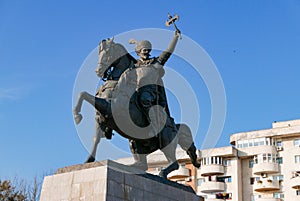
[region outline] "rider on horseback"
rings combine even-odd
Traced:
[[[166,126],[172,130],[176,132],[179,128],[177,128],[173,118],[171,117],[167,103],[167,99],[162,79],[161,79],[164,74],[164,69],[163,67],[168,60],[172,54],[176,46],[180,33],[179,31],[175,31],[175,34],[170,43],[167,49],[161,53],[159,57],[150,57],[150,53],[152,49],[152,45],[149,41],[145,40],[140,41],[130,40],[130,43],[136,44],[135,50],[139,58],[135,64],[135,68],[149,68],[151,67],[156,69],[159,75],[159,79],[154,83],[148,80],[146,80],[147,76],[142,76],[145,80],[138,80],[138,90],[137,88],[139,102],[144,113],[147,117],[153,128],[154,136],[159,132],[160,127],[159,123],[161,114],[158,112],[156,113],[150,112],[150,108],[155,105],[158,105],[164,108],[164,112],[167,116]],[[179,139],[181,142],[181,146],[187,153],[191,158],[193,163],[196,167],[200,167],[200,165],[197,161],[196,148],[191,137],[187,135],[185,139]],[[137,147],[134,140],[130,140],[131,150],[134,156],[135,162],[137,166],[145,164],[146,156],[138,153]],[[164,138],[159,141],[163,142]]]
[[[154,57],[150,58],[150,53],[152,49],[152,45],[148,40],[144,40],[140,41],[130,40],[130,43],[136,43],[135,51],[139,57],[135,65],[136,68],[147,68],[151,67],[156,69],[159,75],[159,79],[154,81],[142,80],[138,80],[138,95],[139,101],[143,109],[146,116],[147,116],[150,122],[151,119],[149,111],[153,105],[157,105],[162,106],[169,117],[170,115],[168,108],[166,96],[165,92],[161,78],[164,74],[164,69],[163,67],[173,52],[178,41],[179,33],[175,31],[175,34],[168,48],[158,57]],[[147,82],[152,84],[145,86]],[[141,77],[146,78],[148,77],[142,76]]]

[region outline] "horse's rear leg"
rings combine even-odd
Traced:
[[[96,120],[95,128],[95,132],[94,136],[92,149],[90,154],[86,161],[84,162],[87,163],[94,162],[96,159],[96,154],[98,145],[101,139],[102,138],[104,137],[103,133],[100,127],[100,125]]]
[[[193,165],[197,168],[201,167],[200,166],[200,163],[198,163],[197,158],[197,154],[196,152],[197,150],[194,144],[190,128],[187,125],[183,124],[176,124],[176,126],[178,130],[178,135],[179,141],[178,139],[179,144],[181,147],[189,156]]]
[[[176,151],[177,141],[175,138],[172,142],[161,150],[163,152],[169,163],[169,166],[168,166],[160,171],[159,176],[163,177],[163,178],[167,179],[167,175],[171,172],[178,169],[179,167],[178,160],[177,162],[176,155]],[[175,142],[176,140],[176,144]]]
[[[148,168],[146,155],[144,154],[133,154],[134,162],[133,164],[129,165],[129,166],[137,168],[143,171],[146,171]]]
[[[138,154],[137,151],[137,146],[136,144],[137,142],[133,140],[129,140],[130,145],[130,149],[132,153],[134,159],[134,163],[129,166],[137,168],[144,171],[146,171],[148,168],[147,162],[147,158],[146,154]]]

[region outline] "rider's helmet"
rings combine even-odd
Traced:
[[[149,53],[152,49],[152,43],[151,45],[150,41],[146,40],[137,41],[133,39],[132,39],[128,42],[131,44],[136,44],[135,49],[136,53],[140,52],[142,49],[146,49],[149,50]]]

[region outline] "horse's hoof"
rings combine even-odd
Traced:
[[[84,162],[86,163],[90,163],[95,162],[95,157],[93,156],[89,156],[89,158]]]
[[[76,114],[75,116],[74,114],[74,119],[76,124],[78,125],[81,121],[83,117],[82,116],[81,114]]]

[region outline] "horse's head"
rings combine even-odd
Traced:
[[[121,44],[113,42],[115,41],[114,40],[113,36],[112,38],[106,40],[102,40],[99,44],[98,61],[98,65],[96,70],[96,74],[100,77],[102,78],[106,78],[107,71],[112,67],[116,67],[115,65],[120,58],[125,55],[129,53],[127,51]]]

